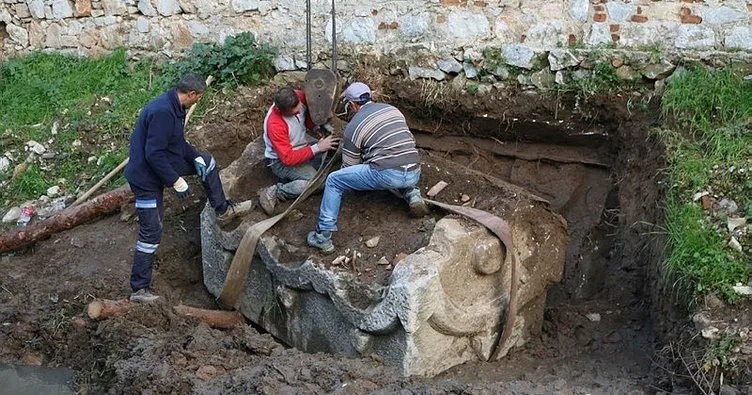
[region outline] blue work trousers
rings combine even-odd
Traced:
[[[336,225],[343,193],[349,191],[396,190],[408,201],[414,196],[420,194],[418,187],[421,173],[419,167],[409,170],[401,168],[378,170],[374,169],[368,164],[359,164],[343,168],[328,175],[320,208],[318,230],[331,231],[337,231]]]
[[[139,233],[134,255],[130,284],[134,292],[141,289],[150,287],[152,278],[153,259],[160,242],[163,229],[164,212],[163,195],[165,190],[144,190],[131,184],[131,189],[136,198],[135,202],[139,223]],[[218,168],[212,156],[201,153],[209,171],[203,185],[210,204],[218,214],[224,213],[229,207],[220,181]],[[196,171],[193,162],[182,161],[178,163],[172,163],[174,169],[182,176],[195,175]]]

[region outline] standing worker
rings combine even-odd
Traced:
[[[343,192],[348,191],[392,190],[398,192],[408,202],[411,213],[417,218],[428,214],[428,209],[422,197],[418,186],[421,174],[420,157],[415,144],[415,140],[407,125],[404,115],[393,105],[373,102],[370,88],[362,82],[355,82],[348,87],[343,94],[348,106],[356,113],[345,129],[342,150],[342,168],[332,173],[327,177],[316,230],[308,233],[307,238],[308,244],[326,253],[333,251],[334,247],[331,240],[331,233],[335,230]]]
[[[320,153],[336,148],[339,140],[330,135],[322,138],[312,145],[313,139],[307,135],[307,131],[316,129],[308,113],[306,99],[303,91],[287,86],[278,90],[274,96],[274,103],[267,112],[263,125],[265,149],[265,158],[267,166],[271,168],[272,172],[281,182],[258,191],[259,203],[267,215],[273,215],[277,203],[281,200],[293,199],[299,196],[305,189],[309,180],[316,174],[316,169],[320,163],[316,163],[316,156]],[[331,126],[325,124],[322,128],[331,133]]]
[[[191,192],[183,176],[196,175],[200,177],[210,204],[214,209],[220,222],[226,222],[253,209],[253,203],[249,200],[238,204],[226,199],[214,158],[207,154],[199,152],[184,139],[184,127],[185,111],[200,99],[206,89],[206,82],[197,74],[185,74],[176,86],[152,101],[142,109],[130,139],[129,162],[125,170],[125,176],[136,198],[135,202],[139,223],[139,236],[136,246],[130,283],[132,288],[131,301],[150,303],[159,298],[150,289],[154,256],[161,239],[164,218],[163,189],[167,186],[172,187],[179,198],[187,198]]]

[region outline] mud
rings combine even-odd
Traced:
[[[215,309],[215,302],[202,286],[198,218],[203,199],[199,191],[188,203],[169,198],[165,234],[160,249],[154,285],[165,301],[154,307],[138,307],[121,316],[99,323],[80,318],[87,303],[95,297],[118,299],[126,295],[137,224],[132,220],[123,223],[117,215],[58,234],[19,255],[0,257],[0,361],[76,369],[76,388],[84,393],[100,390],[112,393],[332,393],[351,394],[374,393],[637,393],[667,390],[652,364],[654,332],[651,314],[651,268],[661,252],[651,247],[634,224],[639,221],[658,223],[661,192],[655,176],[662,165],[661,148],[650,139],[647,129],[657,119],[656,110],[628,114],[625,97],[601,97],[589,103],[588,112],[579,111],[574,98],[553,98],[516,92],[483,100],[467,95],[436,104],[424,102],[419,83],[376,81],[384,98],[404,109],[423,144],[424,157],[442,161],[452,161],[524,187],[549,202],[567,220],[572,238],[563,282],[549,293],[544,324],[539,338],[499,362],[466,364],[452,369],[433,379],[403,378],[376,358],[353,360],[332,355],[306,354],[287,348],[249,326],[227,331],[213,330],[192,319],[174,315],[170,306],[182,304]],[[348,195],[343,203],[341,229],[334,243],[364,251],[363,277],[379,283],[388,277],[386,267],[364,271],[371,261],[419,248],[430,231],[431,219],[409,219],[405,203],[386,193]],[[273,88],[248,90],[228,105],[217,96],[200,129],[189,134],[195,144],[212,153],[220,164],[228,165],[257,134]],[[463,195],[483,195],[465,180],[451,179],[451,166],[424,167],[424,188],[443,178],[451,182],[441,196],[453,203]],[[278,230],[280,236],[295,248],[304,249],[303,235],[316,222],[317,196],[301,211],[303,217]],[[274,181],[269,174],[259,172],[235,198],[251,195],[258,188]],[[374,252],[363,246],[363,241],[377,234],[402,236],[383,238]],[[489,198],[475,201],[476,207],[493,210],[497,204]]]

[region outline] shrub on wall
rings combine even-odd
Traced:
[[[223,44],[209,43],[199,43],[194,45],[184,58],[175,63],[165,66],[165,73],[171,76],[176,80],[183,74],[189,72],[197,73],[203,76],[213,75],[217,84],[223,87],[235,87],[239,85],[251,85],[260,83],[275,74],[274,60],[277,54],[277,49],[267,44],[259,43],[253,34],[248,32],[244,32],[233,36],[227,37]]]

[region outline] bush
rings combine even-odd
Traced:
[[[244,32],[233,36],[227,37],[223,44],[207,43],[201,43],[195,44],[182,60],[166,66],[164,72],[174,80],[178,80],[181,75],[191,72],[204,76],[213,75],[218,86],[227,87],[236,87],[240,85],[249,85],[258,84],[274,75],[275,71],[273,61],[277,54],[277,50],[267,44],[261,44],[257,41],[252,33]]]

